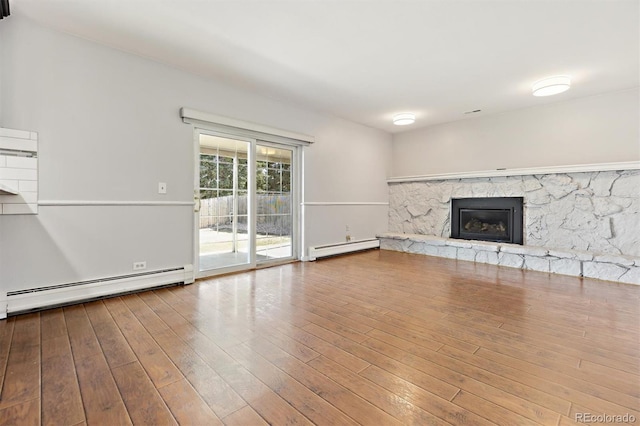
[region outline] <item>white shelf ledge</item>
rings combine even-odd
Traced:
[[[448,173],[424,175],[410,176],[390,177],[386,182],[391,183],[439,180],[449,180],[488,177],[495,177],[551,174],[566,173],[589,172],[602,171],[633,170],[640,169],[640,161],[631,161],[629,162],[603,163],[543,167],[512,169],[502,169],[479,171],[452,173]]]
[[[18,191],[11,188],[5,185],[1,184],[0,185],[0,195],[18,195],[19,193]]]

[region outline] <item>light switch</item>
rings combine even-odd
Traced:
[[[158,193],[161,194],[166,194],[167,192],[167,184],[163,182],[159,182],[158,187]]]

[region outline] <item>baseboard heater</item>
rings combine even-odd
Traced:
[[[319,246],[309,247],[309,256],[308,260],[313,261],[320,258],[353,252],[376,248],[379,248],[380,244],[379,240],[374,238],[375,239],[358,240],[349,242],[325,245]]]
[[[175,284],[188,284],[194,282],[194,274],[192,265],[186,265],[182,267],[118,276],[110,277],[43,287],[6,292],[6,306],[0,306],[0,319],[9,315],[88,301],[115,295],[128,293]]]

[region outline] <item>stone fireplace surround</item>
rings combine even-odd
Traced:
[[[378,236],[381,242],[381,248],[539,271],[594,278],[625,283],[640,284],[640,163],[632,163],[574,166],[554,168],[469,173],[457,175],[439,175],[390,179],[389,232]],[[450,239],[450,199],[467,197],[524,197],[524,245],[519,245],[454,239]]]

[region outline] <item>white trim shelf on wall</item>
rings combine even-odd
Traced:
[[[194,201],[118,201],[77,200],[42,200],[38,202],[38,206],[45,206],[49,207],[54,206],[194,206]]]
[[[448,180],[478,178],[502,177],[511,176],[534,175],[572,173],[604,171],[633,170],[640,169],[640,161],[631,161],[629,162],[603,163],[542,167],[511,169],[502,169],[479,171],[452,173],[391,177],[386,181],[389,183],[395,183],[425,181],[436,180]]]
[[[328,201],[320,201],[316,202],[302,202],[301,205],[306,206],[372,206],[376,205],[383,206],[387,206],[390,204],[387,202],[350,202]]]

